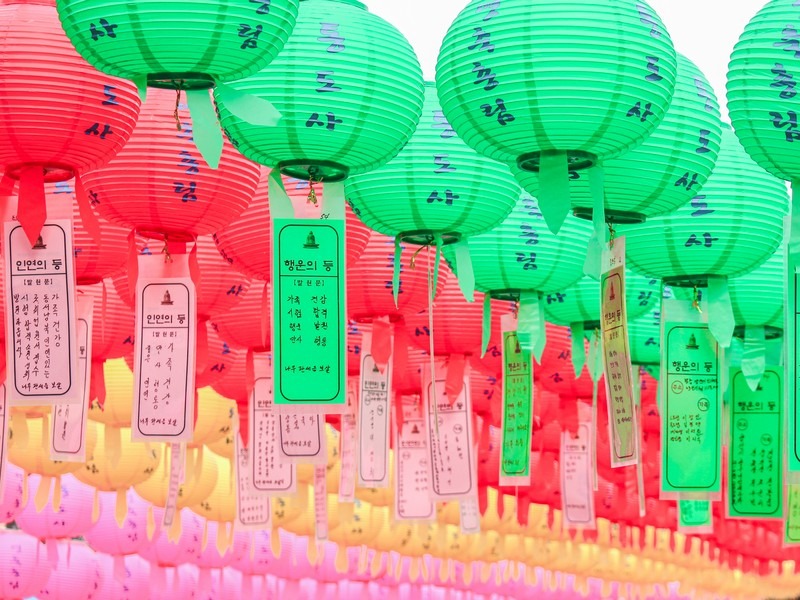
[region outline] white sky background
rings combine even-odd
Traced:
[[[712,84],[724,115],[726,115],[725,86],[729,56],[745,26],[767,0],[649,0],[650,5],[654,8],[666,25],[677,50],[695,62]],[[372,12],[391,22],[410,40],[420,59],[426,79],[433,80],[439,47],[447,29],[468,0],[363,0]],[[560,0],[550,0],[555,3]]]

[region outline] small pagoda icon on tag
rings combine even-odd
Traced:
[[[306,242],[303,247],[307,249],[318,249],[319,245],[316,241],[313,231],[309,231],[309,233],[307,237]]]
[[[610,301],[614,301],[616,297],[615,292],[613,280],[610,284],[609,302]]]
[[[170,295],[169,290],[166,290],[163,297],[161,304],[162,305],[173,305],[173,302]]]
[[[413,434],[418,434],[421,432],[416,424],[413,426],[412,433]]]
[[[32,248],[33,249],[39,250],[47,248],[46,244],[43,243],[43,239],[41,235],[39,235],[36,242]]]
[[[695,350],[699,349],[699,346],[697,342],[696,338],[694,334],[691,334],[688,344],[686,345],[686,349],[689,350]]]

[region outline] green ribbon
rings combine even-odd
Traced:
[[[741,368],[749,387],[752,391],[756,391],[765,371],[766,365],[766,335],[764,326],[745,326],[744,346],[741,364]]]
[[[541,356],[541,351],[543,350],[544,328],[543,310],[540,304],[540,298],[538,292],[522,292],[520,295],[518,319],[517,337],[522,350],[533,353],[539,352],[538,360]]]
[[[191,89],[186,91],[187,102],[192,120],[192,135],[197,148],[209,166],[213,169],[218,168],[223,148],[223,135],[217,120],[217,116],[211,100],[209,89]]]
[[[708,276],[708,322],[709,330],[722,348],[729,348],[735,327],[735,321],[728,286],[727,276]]]
[[[294,207],[286,191],[279,171],[276,169],[270,173],[268,184],[269,204],[270,214],[273,219],[290,219],[295,217]]]
[[[395,246],[393,270],[392,287],[395,308],[398,308],[399,296],[399,290],[401,266],[402,249],[401,242],[399,237],[395,237],[394,242]]]
[[[483,358],[488,348],[491,336],[491,297],[488,293],[484,295],[484,297],[482,320],[482,333],[481,356]]]
[[[571,205],[569,182],[568,156],[566,152],[560,151],[545,151],[540,154],[540,168],[539,172],[540,188],[537,198],[539,208],[548,227],[553,234],[558,234],[569,212]]]
[[[215,87],[218,98],[228,111],[236,117],[254,126],[273,127],[279,122],[282,116],[280,112],[268,101],[251,94],[239,91],[225,84],[217,83]],[[326,193],[329,187],[326,185]]]
[[[139,97],[142,104],[146,103],[147,93],[147,75],[143,75],[132,79],[133,83],[136,85]]]
[[[471,257],[467,240],[465,239],[452,245],[455,255],[456,272],[459,285],[463,295],[468,302],[474,302],[475,278]]]
[[[439,269],[441,258],[442,237],[438,234],[434,234],[434,242],[436,249],[434,268],[433,277],[433,287],[431,291],[431,299],[434,300],[438,287]]]
[[[606,228],[604,182],[604,171],[602,166],[598,165],[589,169],[589,184],[593,207],[592,217],[594,229],[589,241],[584,267],[584,274],[599,281],[601,273],[602,257],[606,240]]]
[[[321,209],[325,219],[345,220],[345,191],[344,182],[330,182],[325,184],[323,197],[321,201]]]
[[[575,322],[570,324],[571,334],[571,355],[575,376],[577,379],[583,370],[585,364],[586,358],[584,343],[584,326],[583,322]]]

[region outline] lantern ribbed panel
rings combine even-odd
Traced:
[[[426,83],[422,117],[413,136],[397,156],[383,167],[348,180],[346,187],[347,197],[357,215],[371,228],[391,236],[414,231],[426,231],[442,234],[469,236],[484,232],[499,224],[514,206],[519,196],[519,187],[506,166],[479,155],[456,136],[441,127],[441,110],[433,83]]]
[[[231,348],[226,363],[227,368],[224,376],[215,381],[210,384],[213,390],[225,398],[235,401],[238,405],[247,406],[248,399],[247,384],[247,352],[239,349]]]
[[[678,53],[677,83],[674,96],[664,119],[652,134],[639,146],[619,157],[603,162],[605,199],[606,209],[624,213],[633,213],[648,217],[668,213],[685,204],[699,193],[713,170],[720,148],[721,128],[719,106],[711,85],[693,62]],[[570,175],[570,195],[573,208],[593,209],[589,184],[589,175],[584,171],[573,171]],[[539,188],[539,173],[512,168],[512,171],[523,188],[535,195]]]
[[[736,324],[746,326],[767,326],[784,329],[784,318],[785,262],[783,250],[779,249],[764,264],[748,274],[729,280],[729,290]]]
[[[101,491],[110,491],[125,490],[149,478],[156,468],[161,458],[161,445],[132,442],[130,428],[119,428],[117,434],[121,442],[121,453],[118,461],[112,460],[107,449],[106,434],[112,428],[90,422],[89,427],[97,430],[97,443],[92,454],[87,453],[86,465],[74,474],[76,479]]]
[[[259,167],[244,158],[228,143],[224,145],[218,170],[210,168],[197,150],[192,139],[188,110],[184,105],[178,110],[183,129],[177,131],[174,116],[176,94],[172,91],[150,89],[134,132],[125,148],[105,167],[86,174],[84,184],[102,217],[145,234],[166,234],[171,237],[184,239],[212,233],[235,219],[247,206],[253,197],[259,177]]]
[[[3,58],[3,67],[0,76],[0,131],[0,168],[15,177],[22,165],[42,165],[47,171],[47,179],[52,181],[70,179],[73,172],[81,172],[101,166],[119,151],[129,138],[136,122],[140,104],[136,89],[131,83],[99,73],[77,54],[61,28],[55,8],[47,3],[11,3],[7,1],[0,4],[0,20],[4,25],[0,38],[0,54]]]
[[[735,277],[749,272],[764,262],[778,247],[782,239],[783,219],[788,211],[788,195],[785,184],[763,170],[747,155],[729,126],[723,125],[721,150],[713,173],[696,199],[669,215],[654,218],[625,230],[628,266],[633,270],[653,277],[691,280],[699,276],[712,275]]]
[[[307,177],[309,165],[320,167],[319,175],[326,181],[375,169],[394,157],[409,139],[419,119],[422,103],[423,83],[420,65],[408,41],[391,24],[368,12],[363,4],[350,0],[306,0],[301,2],[296,28],[280,55],[269,65],[253,76],[231,84],[234,89],[268,100],[283,115],[275,127],[254,126],[239,120],[228,111],[223,98],[216,96],[220,121],[228,136],[246,157],[272,168],[293,161],[296,169],[284,172],[303,178]]]
[[[549,321],[566,327],[572,323],[599,323],[601,319],[601,287],[600,282],[589,277],[585,277],[569,288],[547,295],[543,301],[546,317]],[[636,274],[628,270],[625,274],[627,316],[629,321],[639,317],[658,304],[661,291],[661,281]]]
[[[37,597],[53,600],[92,600],[99,591],[104,576],[94,551],[83,542],[70,540],[64,540],[57,543],[56,548],[58,559],[53,561],[54,567],[46,584],[37,592]]]
[[[110,279],[104,283],[79,287],[79,292],[87,295],[93,299],[92,356],[93,360],[104,360],[124,357],[132,354],[135,325],[135,314],[122,300],[115,290]],[[103,285],[105,285],[106,295],[105,307],[103,305]]]
[[[213,319],[214,325],[220,338],[235,348],[244,349],[251,349],[258,352],[269,350],[271,346],[271,317],[266,320],[267,327],[266,331],[262,331],[262,308],[264,291],[266,286],[268,295],[271,299],[271,284],[258,281],[253,283],[237,305],[228,310],[219,313]]]
[[[668,34],[656,13],[642,0],[506,0],[499,6],[480,0],[471,0],[452,24],[442,44],[436,70],[436,80],[444,114],[462,139],[481,153],[510,164],[526,153],[553,150],[585,152],[608,159],[637,145],[649,136],[665,115],[675,88],[676,54]]]
[[[728,109],[735,132],[743,147],[758,165],[780,178],[790,180],[800,178],[800,157],[796,148],[800,142],[800,133],[797,129],[797,101],[796,78],[800,68],[800,59],[795,39],[790,34],[792,29],[797,27],[797,6],[794,0],[770,0],[749,22],[734,48],[729,65],[727,88]]]
[[[395,307],[392,288],[394,264],[394,240],[387,236],[373,232],[362,255],[347,271],[347,308],[350,318],[359,321],[388,316],[394,320],[415,314],[428,307],[428,257],[424,251],[417,255],[415,268],[410,265],[415,251],[404,244],[401,259],[400,280],[398,302]],[[437,290],[438,296],[449,277],[450,271],[441,265]],[[433,249],[431,253],[430,261],[432,270],[434,260]]]
[[[209,386],[227,376],[234,355],[230,346],[218,333],[216,325],[208,321],[204,323],[198,323],[198,327],[205,326],[207,333],[207,353],[205,365],[197,364],[195,387],[198,389]],[[203,401],[203,394],[212,390],[204,390],[200,395],[200,401]],[[197,431],[194,439],[198,440]],[[195,425],[197,429],[200,418]]]
[[[34,501],[29,501],[16,519],[16,523],[20,529],[29,535],[40,540],[53,539],[69,539],[83,535],[92,527],[91,508],[94,492],[91,487],[76,480],[73,476],[66,474],[61,477],[62,492],[61,497],[62,502],[58,509],[54,509],[52,502],[48,503],[42,510],[38,512]],[[34,497],[40,485],[46,485],[49,489],[52,484],[46,477],[31,473],[27,481],[29,500]],[[12,594],[9,598],[18,598]]]
[[[349,319],[347,329],[347,361],[348,375],[358,377],[361,371],[361,363],[362,337],[365,332],[371,331],[371,325],[367,323],[359,323]]]
[[[130,79],[138,79],[145,75],[162,80],[195,80],[209,77],[221,81],[244,77],[263,68],[280,52],[293,29],[298,9],[298,0],[267,0],[245,3],[228,0],[202,0],[193,2],[189,12],[182,2],[164,2],[160,0],[138,0],[134,2],[119,0],[57,0],[58,13],[65,31],[80,54],[101,71]]]
[[[551,233],[540,213],[536,200],[526,194],[520,198],[514,209],[500,225],[488,232],[471,238],[469,244],[476,284],[476,288],[483,292],[494,292],[504,290],[551,292],[569,287],[583,277],[583,262],[592,228],[589,222],[570,216],[565,221],[558,235]],[[444,253],[452,265],[455,259],[454,253],[445,246]]]
[[[271,228],[268,190],[269,170],[261,169],[261,178],[251,203],[235,220],[215,233],[214,237],[219,251],[231,266],[251,278],[265,280],[270,278],[272,233]],[[324,185],[319,183],[313,185],[318,202],[316,206],[310,205],[308,199],[310,189],[309,182],[283,176],[284,187],[292,202],[295,212],[298,216],[303,215],[307,218],[318,218],[324,207]],[[348,266],[358,259],[367,243],[371,232],[353,213],[351,209],[346,208],[346,258]]]
[[[650,312],[628,322],[628,333],[631,361],[635,365],[659,365],[661,361],[660,342],[660,302]]]
[[[497,404],[502,402],[502,391],[501,382],[496,377],[473,370],[470,375],[470,386],[473,411],[485,418],[491,419],[491,415],[492,403]]]
[[[39,540],[18,530],[3,529],[0,533],[0,596],[8,598],[22,598],[35,596],[46,583],[51,573],[52,565],[41,552],[41,544]]]
[[[467,302],[462,293],[456,276],[449,276],[435,300],[433,308],[433,320],[434,354],[440,356],[455,354],[471,355],[480,354],[482,331],[483,303],[483,294],[476,292],[474,302]],[[424,350],[428,350],[430,337],[428,312],[426,310],[406,317],[407,330],[413,344]],[[500,331],[500,317],[514,309],[511,302],[492,301],[492,331]]]

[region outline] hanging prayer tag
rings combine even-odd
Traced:
[[[168,529],[173,523],[177,510],[177,502],[184,462],[184,452],[181,444],[176,443],[168,445],[170,451],[169,456],[169,480],[168,491],[163,518],[163,526]]]
[[[324,416],[313,414],[280,414],[279,419],[279,434],[281,458],[281,462],[293,464],[303,464],[326,465],[327,461],[326,439],[324,427]]]
[[[465,368],[463,386],[455,401],[451,402],[446,395],[446,367],[441,361],[437,361],[435,370],[437,374],[435,382],[431,381],[430,369],[422,369],[422,383],[424,410],[427,422],[427,441],[430,460],[431,478],[431,499],[438,501],[447,501],[468,498],[476,488],[473,450],[472,417],[469,377],[469,368]]]
[[[632,369],[629,346],[625,294],[625,237],[613,239],[603,251],[601,282],[601,327],[603,338],[603,361],[609,418],[610,438],[613,442],[610,446],[612,467],[622,467],[638,463],[638,439],[635,415]]]
[[[730,434],[727,485],[727,516],[735,518],[750,518],[754,519],[779,518],[783,517],[783,368],[767,367],[755,391],[751,390],[741,368],[732,368],[730,380],[729,430]]]
[[[0,493],[3,493],[4,487],[4,477],[6,469],[7,455],[8,425],[9,419],[9,408],[7,400],[6,384],[0,384]]]
[[[800,546],[800,485],[794,484],[786,485],[786,512],[784,520],[784,546]]]
[[[662,424],[662,491],[668,494],[677,492],[690,493],[719,493],[721,489],[720,467],[721,463],[721,405],[719,393],[720,360],[718,344],[710,332],[704,314],[692,302],[666,299],[662,305],[662,347],[666,352],[661,364],[663,397]]]
[[[354,503],[355,499],[357,451],[357,436],[355,412],[358,399],[359,382],[356,377],[348,378],[347,411],[342,414],[340,442],[340,476],[338,496],[340,502]]]
[[[235,529],[239,531],[247,531],[270,530],[272,513],[271,508],[270,497],[264,493],[254,492],[252,483],[250,479],[252,452],[253,443],[249,448],[244,446],[236,426],[234,433],[234,451],[237,458],[236,467],[236,514]]]
[[[314,502],[315,524],[315,539],[318,541],[324,541],[328,539],[328,524],[327,501],[326,465],[316,465],[314,471]]]
[[[265,353],[253,353],[254,384],[249,403],[249,448],[250,454],[248,464],[250,470],[249,483],[253,493],[284,496],[292,494],[296,491],[296,466],[284,460],[280,448],[279,416],[273,411],[272,396],[272,372],[270,356]]]
[[[480,513],[477,492],[471,497],[459,501],[460,525],[461,534],[470,535],[479,534],[481,531]]]
[[[396,399],[402,403],[403,419],[402,426],[394,420],[396,447],[394,488],[394,520],[403,521],[431,522],[436,516],[435,505],[430,496],[430,454],[428,448],[428,438],[420,400],[415,395]]]
[[[785,325],[784,330],[786,359],[784,363],[785,380],[790,387],[788,395],[789,399],[788,414],[788,460],[787,469],[789,476],[797,482],[795,473],[800,473],[800,402],[800,340],[797,335],[800,330],[800,294],[798,294],[798,285],[800,281],[800,232],[800,195],[796,185],[792,185],[793,199],[792,215],[785,218],[786,264],[784,292],[784,303],[787,308],[784,314]],[[800,525],[800,519],[796,522]]]
[[[713,534],[713,518],[711,506],[711,502],[706,500],[678,500],[678,529],[681,533],[698,535]]]
[[[78,386],[82,393],[82,401],[78,404],[55,404],[52,410],[52,428],[50,438],[50,460],[85,463],[85,443],[90,396],[89,383],[91,377],[92,359],[91,361],[92,346],[93,298],[85,294],[77,294],[77,319],[76,324],[78,359]],[[97,366],[102,369],[102,363]]]
[[[362,339],[360,386],[360,397],[358,405],[358,486],[370,488],[382,488],[389,486],[389,443],[391,372],[391,349],[388,362],[382,374],[372,355],[372,333],[365,332]]]
[[[277,411],[286,414],[308,413],[327,414],[343,412],[346,404],[346,314],[344,264],[344,221],[332,219],[320,220],[275,218],[273,222],[274,274],[273,314],[274,402]]]
[[[592,530],[596,528],[594,502],[592,464],[591,456],[593,445],[592,429],[589,423],[582,422],[578,426],[576,435],[568,431],[562,431],[561,438],[561,455],[562,459],[560,464],[562,497],[562,511],[565,527],[575,529],[587,529]]]
[[[176,254],[166,261],[164,255],[138,255],[139,276],[136,288],[136,333],[134,363],[134,400],[132,440],[175,442],[190,442],[193,436],[195,375],[196,330],[197,324],[195,287],[190,275],[188,254]]]
[[[517,334],[517,323],[513,314],[502,315],[503,355],[504,374],[503,382],[502,440],[499,482],[501,486],[529,486],[531,477],[530,468],[531,439],[533,420],[533,365],[530,352],[522,349]]]
[[[5,261],[6,343],[9,405],[77,404],[82,401],[83,395],[78,382],[78,349],[76,329],[75,280],[73,260],[72,223],[67,219],[49,221],[43,226],[37,243],[32,247],[22,227],[16,221],[6,221],[4,226],[6,257]]]

